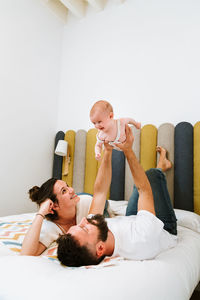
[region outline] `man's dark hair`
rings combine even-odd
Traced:
[[[58,258],[64,266],[65,265],[71,267],[78,267],[86,265],[94,265],[98,264],[102,261],[105,256],[98,258],[85,246],[81,246],[78,240],[76,240],[69,232],[68,234],[62,235],[57,239],[58,246],[57,253]]]
[[[99,214],[93,214],[95,215],[91,215],[87,217],[87,221],[91,224],[92,224],[98,228],[98,239],[104,241],[106,241],[108,233],[108,228],[106,220],[105,222],[105,217],[103,215]]]

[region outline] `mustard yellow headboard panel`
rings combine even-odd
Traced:
[[[73,182],[72,183],[73,176],[73,172],[74,158],[75,140],[75,131],[71,130],[70,130],[66,132],[64,140],[65,139],[68,143],[68,156],[70,160],[70,161],[68,164],[68,171],[66,176],[65,172],[66,164],[67,162],[64,163],[62,167],[62,180],[64,180],[70,186],[72,186]]]
[[[93,194],[93,190],[94,184],[98,169],[98,162],[95,158],[95,154],[94,149],[96,141],[96,137],[97,131],[96,129],[90,129],[87,134],[86,149],[86,153],[85,172],[85,179],[84,192],[88,193]]]
[[[141,146],[140,159],[141,165],[142,165],[145,171],[151,168],[155,168],[156,166],[156,155],[157,135],[157,129],[155,126],[151,125],[145,125],[141,130],[141,143],[140,148]]]

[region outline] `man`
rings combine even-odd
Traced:
[[[70,228],[66,234],[62,236],[57,240],[58,244],[58,259],[64,264],[70,266],[77,266],[97,264],[106,256],[121,256],[127,259],[139,260],[152,259],[162,251],[170,248],[176,246],[176,220],[169,197],[166,197],[167,192],[166,181],[160,190],[159,202],[162,201],[167,205],[164,206],[167,211],[160,213],[168,218],[162,222],[156,215],[154,202],[158,202],[158,200],[154,199],[150,183],[143,169],[137,160],[132,148],[134,138],[130,128],[126,125],[126,141],[118,145],[124,153],[129,164],[135,185],[139,194],[137,206],[137,215],[127,216],[104,220],[102,215],[104,205],[106,200],[107,190],[102,190],[100,194],[99,190],[101,189],[102,178],[97,182],[94,193],[94,198],[89,213],[94,215],[83,219],[79,224]],[[110,183],[110,178],[104,178],[105,182]],[[157,188],[161,183],[157,179]],[[162,172],[158,168],[156,172]],[[95,191],[99,197],[95,197]],[[159,166],[162,168],[162,164]],[[163,228],[165,226],[166,230]]]

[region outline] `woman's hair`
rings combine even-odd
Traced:
[[[41,187],[35,186],[30,189],[28,193],[29,193],[29,196],[32,201],[37,203],[40,206],[47,198],[51,199],[54,203],[58,203],[58,201],[55,194],[53,192],[54,185],[58,179],[54,178],[51,178],[41,185]],[[45,216],[48,219],[52,221],[58,219],[58,215],[56,211],[54,211],[54,214],[49,214]]]

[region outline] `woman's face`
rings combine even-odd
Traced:
[[[80,199],[75,193],[73,188],[68,186],[65,182],[61,180],[57,180],[55,184],[54,185],[53,191],[58,201],[58,205],[60,210],[64,211],[68,211],[72,208],[76,206],[77,203]]]

